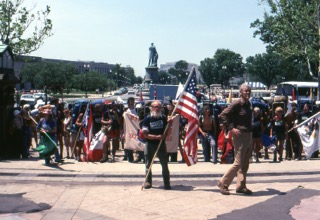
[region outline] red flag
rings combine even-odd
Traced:
[[[226,161],[225,160],[228,155],[228,154],[232,149],[232,134],[230,131],[228,135],[229,135],[228,139],[227,140],[225,136],[225,132],[226,131],[222,130],[221,131],[218,138],[218,148],[222,151],[221,162],[222,163],[226,163]]]
[[[176,106],[176,112],[181,115],[185,117],[188,121],[186,133],[185,138],[185,142],[183,148],[183,156],[185,161],[188,166],[195,164],[197,161],[197,135],[199,128],[199,119],[198,114],[196,94],[195,90],[196,86],[196,78],[195,69],[193,68],[190,74]]]
[[[154,100],[158,99],[157,98],[156,85],[155,83],[154,85]]]
[[[295,91],[294,87],[293,89],[292,87],[292,100],[296,100]]]

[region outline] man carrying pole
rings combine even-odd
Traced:
[[[171,189],[169,172],[168,167],[168,160],[166,150],[166,146],[164,141],[169,127],[171,127],[172,121],[171,117],[169,117],[168,124],[166,116],[161,115],[161,105],[160,101],[156,100],[151,103],[151,115],[146,117],[143,121],[142,126],[142,130],[147,142],[145,150],[146,166],[146,177],[142,188],[146,189],[150,189],[152,185],[151,169],[155,156],[158,155],[162,168],[162,173],[165,185],[164,189]],[[197,160],[197,149],[196,136],[199,129],[199,119],[197,109],[197,105],[195,89],[196,85],[196,77],[195,68],[193,67],[182,93],[172,113],[177,113],[188,119],[188,127],[187,129],[183,152],[183,158],[188,166],[195,164]]]
[[[146,171],[146,180],[144,183],[144,189],[150,189],[152,186],[152,175],[151,168],[156,154],[160,161],[162,168],[162,173],[164,184],[164,189],[169,190],[171,189],[170,182],[170,175],[168,167],[168,160],[165,141],[162,141],[165,139],[167,128],[166,130],[167,124],[167,117],[161,113],[161,102],[158,100],[154,100],[151,105],[151,114],[144,119],[142,123],[142,131],[146,140],[145,155],[146,161],[145,159]]]

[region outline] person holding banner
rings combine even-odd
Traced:
[[[149,169],[152,164],[155,154],[158,148],[159,148],[157,155],[160,161],[162,168],[162,173],[164,184],[164,189],[169,190],[171,189],[170,182],[170,175],[168,167],[168,160],[165,141],[164,141],[166,134],[164,134],[167,124],[167,117],[161,113],[161,102],[158,100],[156,100],[151,103],[151,114],[146,117],[142,122],[142,130],[147,143],[145,149],[145,158],[146,172],[147,176],[144,185],[144,189],[148,189],[152,188],[152,173]],[[158,145],[161,143],[160,147]]]
[[[298,116],[298,124],[300,124],[305,121],[313,115],[311,111],[310,110],[309,105],[307,103],[303,105],[303,107],[302,111]],[[303,150],[303,146],[301,142],[300,140],[298,148],[295,150],[295,154],[298,156],[294,158],[297,160],[301,160],[301,155]],[[310,157],[314,157],[318,152],[317,151]]]
[[[127,101],[128,107],[127,111],[126,112],[134,115],[138,115],[137,114],[134,104],[135,104],[135,100],[134,97],[129,97]],[[124,149],[124,156],[123,160],[125,161],[126,160],[131,163],[134,161],[133,158],[133,150],[128,149]]]
[[[227,108],[225,108],[219,116],[225,130],[232,132],[232,140],[234,148],[235,159],[233,164],[231,168],[227,171],[217,184],[220,189],[221,194],[226,195],[230,195],[229,186],[232,182],[235,176],[237,176],[236,192],[248,195],[252,195],[252,191],[247,188],[246,183],[246,179],[247,173],[249,166],[249,161],[251,157],[252,153],[253,142],[252,135],[252,109],[251,104],[249,98],[250,98],[251,90],[250,86],[244,83],[240,87],[240,99],[231,103]]]

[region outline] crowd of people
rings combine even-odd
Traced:
[[[251,88],[247,85],[241,85],[240,90],[240,99],[233,102],[223,110],[217,103],[217,99],[214,95],[208,103],[203,103],[199,109],[199,127],[198,138],[202,148],[202,157],[200,161],[216,163],[233,163],[233,165],[221,180],[218,185],[223,194],[228,194],[228,187],[236,174],[238,175],[237,190],[246,194],[252,193],[245,186],[245,177],[250,161],[259,163],[262,158],[276,162],[293,159],[302,160],[303,147],[298,135],[294,128],[298,124],[312,116],[308,104],[304,104],[302,112],[298,113],[296,103],[292,102],[292,110],[285,115],[284,105],[262,109],[257,106],[253,106],[250,100]],[[167,121],[173,114],[175,102],[171,100],[164,104],[157,100],[149,103],[147,107],[140,103],[136,103],[134,98],[130,97],[127,101],[128,107],[124,108],[123,104],[112,102],[108,105],[98,104],[92,105],[93,123],[93,134],[100,132],[104,133],[103,144],[103,153],[100,163],[117,162],[116,155],[122,147],[122,160],[132,163],[144,162],[148,171],[153,156],[155,147],[163,137]],[[87,106],[83,105],[80,109],[75,121],[72,120],[72,106],[65,107],[58,99],[52,99],[49,104],[32,111],[29,105],[20,101],[20,107],[13,110],[13,118],[10,132],[13,149],[10,153],[10,157],[27,159],[31,148],[37,148],[31,144],[40,145],[49,140],[55,146],[50,155],[45,157],[45,164],[62,163],[65,158],[81,162],[86,160],[86,153],[84,149],[85,129],[81,129],[84,125],[83,121]],[[145,152],[124,149],[124,137],[125,129],[123,115],[124,111],[139,117],[141,128],[147,142]],[[163,168],[165,188],[170,189],[168,162],[178,162],[178,153],[181,149],[188,121],[181,116],[179,130],[179,146],[177,152],[167,153],[163,142],[157,155]],[[273,140],[274,146],[270,155],[274,157],[269,159],[270,146],[263,146],[262,136],[264,135]],[[227,150],[225,142],[221,146],[219,139],[222,131],[226,140],[232,135],[232,148]],[[150,188],[152,184],[151,172],[149,171],[146,188]],[[222,159],[221,155],[228,155],[228,160]],[[318,152],[314,152],[313,157],[318,157]],[[239,168],[242,174],[238,173]]]

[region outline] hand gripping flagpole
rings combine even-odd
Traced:
[[[145,184],[149,174],[150,174],[152,166],[154,162],[155,158],[157,155],[159,150],[162,143],[166,137],[166,134],[169,128],[169,123],[167,123],[165,130],[163,134],[164,134],[162,138],[159,143],[154,155],[151,162],[145,177],[144,181],[142,185],[141,190],[143,190]],[[171,118],[174,114],[174,113],[176,110],[178,104],[181,98],[181,96],[180,94],[178,101],[173,110],[170,116],[168,117]],[[191,75],[193,74],[189,74],[188,78],[185,84],[183,92],[184,90],[185,92],[186,87],[189,83],[190,79],[191,81]],[[194,71],[194,67],[193,67],[190,73],[192,73]]]
[[[320,115],[320,112],[319,112],[314,115],[310,117],[304,121],[299,124],[295,126],[289,130],[288,130],[287,134],[288,133],[295,129],[296,128],[297,128],[308,122],[312,119],[319,115]]]
[[[42,131],[48,138],[56,147],[58,147],[55,141],[53,141],[49,135],[47,133],[47,131],[46,133],[43,129]],[[30,119],[37,125],[38,125],[38,124],[33,117],[29,114]]]

